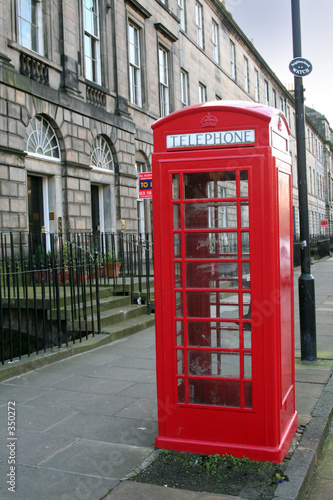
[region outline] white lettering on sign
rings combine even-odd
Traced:
[[[204,132],[185,134],[175,134],[166,136],[166,145],[167,149],[180,148],[200,147],[228,145],[255,144],[255,129],[247,129],[245,130],[217,131],[211,132]]]

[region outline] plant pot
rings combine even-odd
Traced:
[[[69,272],[67,268],[63,271],[59,269],[58,274],[58,280],[59,284],[63,283],[63,277],[65,283],[68,282],[69,278]],[[46,284],[48,279],[48,275],[49,273],[49,278],[51,283],[53,280],[53,276],[57,275],[56,274],[56,272],[53,268],[49,270],[44,270],[44,281]],[[42,272],[40,269],[39,271],[35,271],[35,275],[36,283],[41,283],[42,281]]]
[[[82,275],[82,273],[79,277],[79,282],[82,283],[87,283],[87,281],[88,275],[86,274]],[[78,281],[78,275],[75,271],[74,276],[74,283],[77,283]]]
[[[121,262],[106,262],[105,265],[106,277],[118,277],[121,265]],[[114,275],[114,270],[115,272],[115,276]]]
[[[103,265],[102,265],[98,267],[98,278],[103,278],[105,274],[104,267]],[[96,279],[96,273],[94,272],[92,276],[93,279]]]

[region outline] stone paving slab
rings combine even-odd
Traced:
[[[72,376],[64,381],[59,383],[54,386],[55,389],[59,389],[63,391],[70,391],[74,393],[91,393],[95,395],[99,394],[108,395],[114,395],[126,389],[132,385],[135,380],[132,381],[113,379],[111,384],[107,378],[102,378],[79,376]]]
[[[128,368],[143,368],[149,370],[153,370],[155,375],[156,367],[156,360],[155,358],[149,359],[151,358],[144,358],[144,364],[143,366],[142,359],[143,358],[135,358],[127,356],[121,356],[116,359],[112,362],[113,366],[117,367]]]
[[[69,473],[43,467],[32,467],[19,464],[17,468],[17,481],[15,493],[8,491],[3,481],[1,487],[1,500],[90,500],[102,497],[119,483],[119,480],[111,479],[107,479],[99,476]],[[1,478],[6,477],[7,471],[7,466],[3,462],[0,466],[0,472]]]
[[[30,387],[42,387],[49,388],[57,383],[67,379],[71,375],[68,375],[60,371],[56,372],[52,371],[48,373],[45,371],[43,371],[43,377],[40,377],[40,373],[38,369],[30,372],[22,374],[10,379],[11,380],[7,382],[11,384],[9,385],[14,385]]]
[[[333,486],[333,481],[320,478],[318,478],[316,482],[316,484],[312,492],[311,493],[311,497],[307,497],[313,500],[331,500],[332,498]]]
[[[141,383],[139,384],[135,384],[126,389],[119,393],[119,395],[128,397],[149,398],[156,400],[156,383]]]
[[[77,438],[71,437],[57,436],[47,433],[43,433],[35,431],[26,431],[22,432],[18,431],[18,455],[20,463],[25,465],[36,466],[55,454],[71,445]],[[0,452],[0,457],[6,460],[8,454],[4,447],[1,447]]]
[[[101,476],[108,479],[119,479],[129,474],[136,465],[143,462],[151,452],[151,448],[120,445],[82,439],[78,439],[69,446],[43,462],[41,466],[61,471],[96,476]]]
[[[47,393],[46,389],[39,387],[33,387],[29,386],[25,387],[19,386],[8,382],[2,384],[0,394],[0,402],[5,403],[9,401],[14,401],[14,400],[18,403],[22,404],[27,402],[39,396],[43,397]]]
[[[299,418],[299,425],[306,425],[309,421],[311,417],[312,412],[317,404],[318,398],[322,392],[325,386],[324,384],[315,383],[299,382],[295,382],[295,396],[296,408],[298,412]]]
[[[311,383],[326,384],[331,376],[331,369],[320,369],[316,368],[314,369],[307,366],[297,365],[295,372],[295,380],[297,384],[297,382],[304,383],[304,382]]]
[[[154,447],[154,440],[157,433],[157,422],[118,417],[95,414],[90,414],[80,413],[69,418],[52,428],[52,433],[63,436],[76,436],[81,438],[109,443],[126,444],[137,446]]]
[[[121,411],[123,408],[127,407],[137,400],[134,398],[126,397],[122,397],[118,395],[99,395],[96,397],[85,400],[87,401],[77,402],[76,406],[77,410],[81,410],[85,413],[96,414],[96,410],[100,415],[107,415],[109,416],[114,415]]]
[[[28,401],[28,403],[33,404],[34,407],[39,408],[49,408],[55,410],[60,406],[64,410],[71,410],[75,411],[83,405],[95,399],[99,396],[91,393],[84,392],[80,392],[66,391],[52,388],[44,394],[41,394],[34,398]]]
[[[117,417],[130,418],[142,420],[148,420],[157,421],[157,407],[156,402],[152,399],[137,399],[136,401],[127,406],[115,415]]]
[[[146,369],[145,363],[143,362],[142,358],[139,358],[142,366],[138,368],[131,367],[111,366],[100,369],[95,371],[96,372],[90,376],[93,378],[103,377],[104,380],[107,379],[129,381],[135,382],[140,381],[145,381],[149,382],[149,380],[154,382],[156,377],[156,370]]]
[[[323,448],[322,454],[319,459],[317,468],[314,475],[310,490],[307,496],[307,500],[327,500],[333,498],[333,428],[333,422],[327,439]]]

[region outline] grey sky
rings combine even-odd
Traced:
[[[253,39],[254,45],[283,84],[293,83],[293,76],[290,72],[288,66],[293,57],[292,31],[291,24],[291,0],[226,0],[226,7],[249,39]],[[302,43],[302,55],[313,63],[313,70],[311,74],[303,78],[303,84],[305,89],[306,105],[313,107],[318,111],[325,115],[333,128],[333,100],[332,96],[333,78],[332,44],[333,40],[333,0],[300,0]]]

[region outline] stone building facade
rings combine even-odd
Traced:
[[[221,2],[217,0],[113,0],[80,0],[74,3],[67,0],[0,0],[0,180],[0,227],[2,231],[91,232],[113,232],[124,231],[144,234],[152,232],[151,200],[138,200],[138,173],[151,170],[151,157],[153,149],[151,126],[156,119],[184,106],[217,99],[251,100],[277,107],[286,114],[292,133],[291,148],[294,176],[294,219],[296,236],[298,232],[298,209],[294,101],[293,96],[282,84],[234,21]],[[330,235],[333,229],[332,176],[332,130],[324,117],[308,109],[307,126],[307,149],[310,224],[311,234],[321,233],[321,219],[328,219]]]

